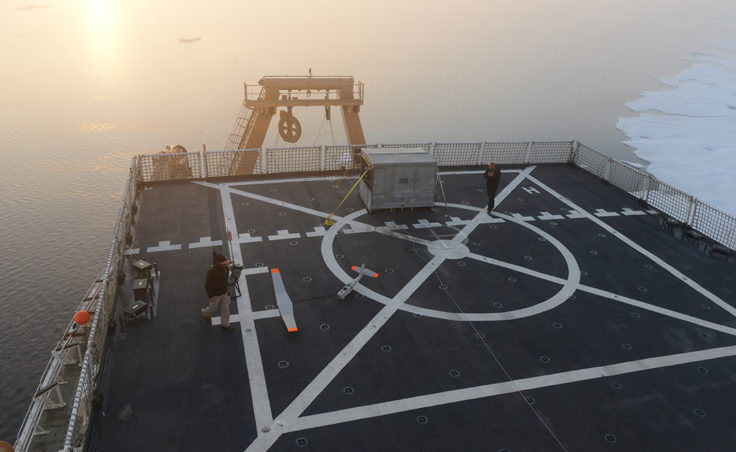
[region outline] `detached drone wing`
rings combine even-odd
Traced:
[[[288,332],[292,333],[297,331],[297,326],[294,315],[293,307],[293,303],[286,291],[280,272],[278,268],[272,268],[271,273],[276,299],[277,305]]]

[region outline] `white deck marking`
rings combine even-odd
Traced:
[[[212,241],[211,237],[207,236],[208,237],[200,237],[199,242],[189,243],[188,247],[191,249],[194,248],[211,247],[216,246],[222,246],[222,241],[220,240]]]
[[[647,215],[644,211],[640,210],[634,210],[630,208],[627,207],[622,209],[621,214],[625,216],[643,215]]]
[[[385,229],[390,230],[405,230],[409,228],[408,225],[398,225],[394,222],[392,221],[391,221],[383,223],[385,224]]]
[[[314,232],[306,232],[306,236],[309,237],[319,237],[324,235],[326,231],[324,227],[322,226],[316,226],[318,227],[314,227]]]
[[[566,216],[571,219],[577,219],[586,218],[588,217],[586,213],[578,210],[571,210]]]
[[[269,273],[269,268],[266,266],[262,266],[260,267],[251,267],[244,269],[243,270],[243,274],[248,275],[246,276],[251,275],[265,273]]]
[[[177,250],[181,250],[181,244],[176,244],[172,245],[170,241],[159,241],[159,246],[148,247],[147,250],[148,253],[157,252],[170,251]]]
[[[424,395],[386,402],[300,417],[283,430],[289,432],[320,427],[436,406],[525,391],[638,372],[729,357],[736,355],[736,345],[699,351],[649,358],[603,366],[593,367],[479,386]]]
[[[277,233],[274,235],[269,235],[268,238],[269,241],[285,240],[290,239],[296,239],[301,237],[301,233],[291,233],[287,230],[277,230]]]
[[[546,185],[537,180],[533,177],[529,176],[529,178],[562,202],[582,213],[589,219],[635,250],[642,254],[676,277],[731,314],[736,317],[736,309],[670,265],[662,259],[644,248],[615,229],[593,215],[586,212],[581,208]]]
[[[242,338],[252,401],[252,407],[255,415],[256,427],[259,435],[261,427],[272,423],[273,419],[258,340],[253,313],[246,280],[246,272],[244,271],[240,274],[239,285],[241,296],[236,298],[238,312],[237,316],[241,326],[240,330]],[[212,184],[207,185],[219,189],[225,223],[226,232],[230,233],[232,237],[239,237],[229,188],[225,186],[219,186]],[[231,260],[236,263],[242,264],[244,262],[240,246],[233,246]]]
[[[411,225],[416,229],[422,229],[440,227],[443,225],[440,223],[434,222],[430,222],[426,219],[419,219],[417,223]]]
[[[514,220],[522,221],[527,222],[537,220],[532,216],[525,216],[521,214],[517,213],[512,213],[511,215]]]
[[[262,237],[258,236],[252,237],[250,233],[241,233],[236,237],[238,237],[237,242],[241,244],[260,242],[262,241]]]
[[[458,217],[452,216],[451,216],[449,221],[448,221],[444,224],[449,227],[454,226],[464,226],[473,221],[471,220],[463,220]]]
[[[555,215],[550,213],[546,211],[542,211],[540,216],[536,217],[540,220],[544,221],[557,220],[563,219],[566,218],[560,215]]]
[[[605,217],[620,216],[620,214],[616,212],[610,212],[599,208],[594,211],[594,214],[598,217]]]
[[[124,251],[124,255],[134,255],[139,253],[141,249],[137,248],[132,248]]]

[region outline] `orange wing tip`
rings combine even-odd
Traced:
[[[280,272],[278,268],[272,268],[271,271],[271,273],[280,273]]]
[[[379,274],[378,273],[374,273],[373,276],[374,278],[378,278],[379,276]]]
[[[357,271],[357,266],[352,266],[351,269],[355,271],[356,269]]]
[[[288,328],[288,332],[294,332],[298,331],[297,328]]]

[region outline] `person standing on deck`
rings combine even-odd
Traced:
[[[207,271],[205,283],[205,289],[209,298],[209,305],[201,310],[201,314],[207,321],[215,311],[220,310],[221,318],[221,327],[226,330],[233,330],[233,328],[229,323],[229,312],[230,296],[228,292],[229,262],[225,256],[218,254],[215,258],[215,262]]]
[[[501,170],[497,168],[493,162],[488,164],[488,167],[483,176],[486,181],[486,185],[488,197],[488,206],[487,211],[489,215],[495,206],[495,196],[499,185],[501,174]]]

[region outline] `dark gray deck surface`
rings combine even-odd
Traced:
[[[736,264],[703,254],[698,247],[659,229],[659,215],[582,171],[562,166],[504,169],[495,217],[484,214],[485,192],[481,172],[443,175],[449,206],[367,214],[355,192],[336,215],[352,217],[362,224],[337,224],[324,235],[318,227],[344,196],[354,180],[307,180],[210,183],[176,183],[153,186],[142,192],[131,257],[156,261],[162,275],[157,317],[132,321],[112,339],[104,374],[104,398],[90,437],[92,451],[150,451],[337,450],[486,450],[490,451],[603,450],[736,450],[736,304]],[[245,295],[231,302],[234,332],[207,325],[198,313],[207,302],[202,283],[213,251],[222,252],[246,267],[240,285]],[[290,335],[279,317],[269,269],[279,268],[294,305],[299,331]],[[361,280],[362,287],[342,302],[335,297],[351,267],[363,263],[381,276]],[[459,259],[443,259],[429,252],[427,244],[441,241],[466,255]],[[368,228],[390,225],[413,240]],[[148,250],[166,241],[180,250]],[[196,247],[202,236],[223,245]],[[125,421],[118,416],[128,404],[133,414]],[[226,228],[233,234],[233,251],[228,250]]]

